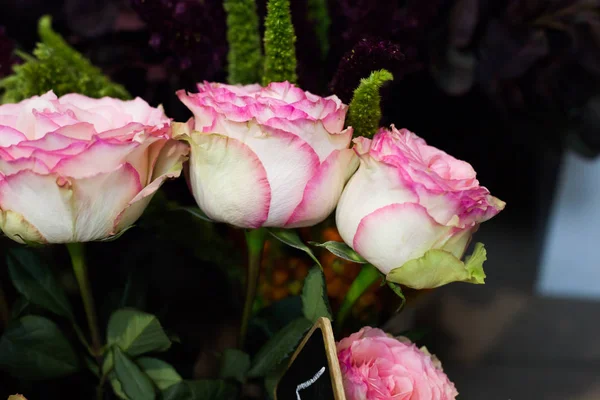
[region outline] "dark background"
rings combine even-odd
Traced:
[[[487,244],[487,286],[452,285],[423,296],[389,327],[423,325],[431,330],[424,342],[440,357],[465,400],[571,399],[584,400],[600,398],[597,379],[600,374],[600,302],[539,296],[535,289],[549,221],[564,153],[572,152],[592,163],[600,147],[598,88],[600,68],[600,18],[597,0],[416,0],[412,1],[330,0],[329,54],[323,59],[317,58],[324,40],[318,38],[305,1],[292,0],[293,21],[296,26],[299,82],[303,88],[322,95],[334,92],[347,103],[358,80],[374,69],[386,68],[393,72],[396,80],[382,90],[384,115],[382,123],[411,129],[433,145],[473,164],[481,183],[508,205],[495,219],[483,225],[476,239]],[[40,15],[52,14],[54,28],[116,81],[154,105],[163,104],[168,115],[181,122],[190,116],[173,94],[179,88],[191,89],[198,80],[225,81],[226,73],[225,15],[220,1],[168,0],[0,0],[0,25],[5,28],[0,38],[0,75],[8,73],[14,47],[30,52],[37,40],[36,25]],[[155,301],[170,302],[202,319],[203,323],[173,322],[199,342],[194,350],[201,351],[205,334],[215,341],[235,313],[225,276],[212,270],[187,267],[179,261],[169,283],[161,282]],[[168,183],[166,191],[186,203],[191,201],[183,182]],[[119,273],[118,263],[105,256],[102,274]],[[199,309],[207,301],[218,304],[213,312]],[[212,333],[200,332],[203,324],[213,324]],[[264,0],[258,0],[259,14],[264,15]],[[203,282],[222,282],[220,286]]]

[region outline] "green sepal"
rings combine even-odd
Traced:
[[[392,270],[386,276],[386,281],[397,283],[415,289],[429,289],[439,287],[452,282],[464,282],[476,284],[483,284],[486,276],[483,269],[483,264],[486,259],[486,251],[482,243],[477,243],[472,254],[463,262],[451,253],[440,249],[433,249],[426,252],[424,256],[409,261],[400,267]]]

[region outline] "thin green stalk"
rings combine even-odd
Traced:
[[[381,277],[380,272],[373,266],[369,264],[364,264],[359,274],[354,280],[347,293],[339,310],[335,321],[336,329],[340,330],[341,329],[353,306],[356,302],[367,289]]]
[[[267,232],[265,227],[246,231],[246,239],[248,254],[248,264],[246,286],[246,293],[239,338],[240,347],[243,348],[250,318],[252,313],[253,304],[255,299],[260,271],[261,262],[263,250]]]
[[[92,351],[94,356],[99,359],[101,352],[101,343],[94,301],[92,294],[84,253],[84,243],[68,243],[67,248],[71,258],[73,270],[78,283],[91,335]]]

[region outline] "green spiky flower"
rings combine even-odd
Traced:
[[[228,57],[228,82],[231,84],[247,84],[256,83],[260,81],[262,69],[262,56],[260,39],[258,18],[256,8],[255,0],[224,0],[224,8],[227,13],[227,38],[229,46]]]
[[[264,40],[265,56],[264,73],[262,78],[262,82],[265,86],[272,82],[277,82],[288,81],[294,83],[297,81],[295,44],[296,38],[293,27],[291,17],[289,0],[269,0],[267,4],[267,15],[265,21],[265,29]]]
[[[35,95],[40,95],[52,89],[57,96],[69,93],[78,93],[97,98],[108,96],[128,100],[131,96],[124,87],[111,81],[96,67],[87,59],[73,48],[58,34],[52,30],[50,16],[43,16],[38,23],[38,30],[41,41],[37,45],[32,56],[24,53],[17,54],[26,62],[13,67],[14,73],[0,81],[0,89],[5,91],[2,97],[2,103],[13,103]]]
[[[358,87],[354,91],[348,112],[348,117],[346,121],[347,126],[352,126],[354,130],[354,136],[362,136],[371,137],[377,132],[382,115],[381,110],[381,97],[379,91],[382,85],[388,81],[393,80],[393,75],[388,71],[383,69],[378,71],[373,71],[368,78],[362,78]]]

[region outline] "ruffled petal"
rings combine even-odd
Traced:
[[[304,191],[302,202],[296,208],[286,223],[286,227],[291,228],[307,226],[312,226],[324,220],[333,210],[337,204],[345,183],[355,171],[358,165],[358,159],[352,149],[347,149],[343,150],[337,150],[332,153],[319,168],[316,173],[308,183]]]
[[[0,157],[0,174],[5,176],[9,176],[25,170],[30,170],[36,173],[41,174],[48,174],[50,170],[40,159],[34,158],[20,158],[13,160],[5,160]]]
[[[189,149],[186,143],[173,140],[169,140],[160,150],[160,154],[156,163],[153,169],[152,182],[138,193],[129,203],[127,207],[116,219],[114,223],[114,228],[111,234],[115,234],[132,225],[140,217],[152,198],[154,194],[167,179],[180,177],[183,166],[183,162],[186,160]]]
[[[352,138],[353,133],[353,129],[349,128],[343,131],[329,132],[321,121],[312,121],[305,119],[300,119],[293,121],[283,118],[274,117],[268,120],[265,124],[271,127],[292,133],[309,143],[318,155],[321,163],[334,151],[348,148]]]
[[[28,140],[24,134],[17,130],[8,126],[0,125],[0,147],[7,147],[16,144],[25,140]]]
[[[116,143],[102,140],[98,140],[90,145],[86,150],[71,157],[65,158],[56,164],[52,171],[61,175],[76,178],[82,178],[96,175],[96,174],[109,172],[115,170],[119,165],[123,164],[130,153],[140,145],[136,142]]]

